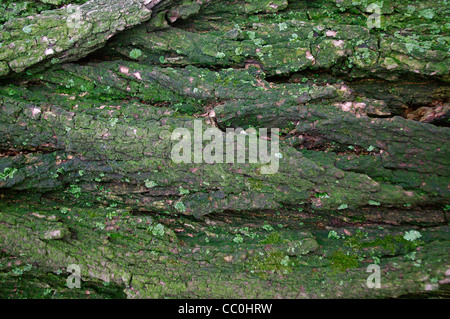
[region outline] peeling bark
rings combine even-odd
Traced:
[[[50,65],[80,59],[100,48],[115,34],[126,29],[139,24],[151,18],[152,14],[150,4],[144,5],[145,1],[135,0],[122,0],[118,1],[89,1],[80,5],[70,5],[54,10],[41,12],[40,14],[11,20],[0,26],[0,42],[3,48],[0,55],[0,76],[6,76],[13,72],[19,73],[39,64],[41,69]],[[154,4],[155,0],[149,2]]]

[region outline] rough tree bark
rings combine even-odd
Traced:
[[[439,2],[383,1],[380,28],[369,28],[366,21],[373,18],[366,2],[338,1],[162,1],[89,1],[62,7],[67,1],[48,2],[51,10],[39,12],[39,7],[0,7],[13,15],[0,27],[0,188],[1,192],[0,220],[4,295],[10,294],[18,273],[26,270],[35,290],[24,292],[32,297],[51,287],[55,298],[72,296],[60,281],[50,282],[45,273],[59,274],[70,264],[80,264],[85,282],[112,282],[129,297],[384,297],[396,296],[441,288],[448,283],[448,168],[450,160],[448,118],[448,24],[444,24],[449,8]],[[280,128],[279,167],[275,174],[262,174],[265,163],[242,163],[174,163],[170,152],[178,141],[170,139],[174,129],[185,128],[193,134],[194,120],[202,120],[203,132],[212,127],[220,129],[225,140],[227,129],[243,128],[249,135],[261,128]],[[382,289],[368,289],[366,268],[371,262],[382,265]],[[28,10],[38,10],[34,16],[20,17]]]

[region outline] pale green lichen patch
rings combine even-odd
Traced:
[[[134,59],[137,59],[143,55],[141,54],[143,54],[141,50],[137,49],[133,49],[130,53],[130,57]]]
[[[15,174],[18,170],[15,168],[10,167],[6,167],[0,175],[0,180],[6,180],[8,178],[13,178]]]
[[[403,237],[405,240],[413,242],[414,241],[422,237],[422,236],[419,231],[413,230],[412,230],[405,232],[405,235]]]

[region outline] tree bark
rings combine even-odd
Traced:
[[[84,280],[111,282],[129,298],[193,297],[242,298],[392,297],[436,289],[448,283],[448,208],[449,198],[448,59],[445,17],[448,8],[435,1],[425,3],[384,1],[380,28],[370,28],[366,21],[374,18],[368,8],[350,1],[153,1],[91,1],[65,8],[60,0],[53,10],[26,17],[13,17],[0,26],[0,195],[0,244],[4,253],[0,266],[18,260],[32,268],[4,267],[3,281],[10,283],[25,268],[36,283],[46,271],[58,274],[71,263],[81,265]],[[181,127],[194,138],[196,121],[202,121],[201,135],[216,127],[225,150],[227,131],[242,129],[247,138],[262,129],[279,129],[280,148],[270,156],[280,164],[272,174],[266,174],[267,162],[251,162],[247,144],[244,162],[216,163],[176,163],[171,152],[180,141],[171,137]],[[383,270],[382,289],[369,289],[366,284],[368,264],[377,262]],[[64,285],[58,284],[56,297],[71,297]],[[75,26],[70,7],[84,18]],[[275,135],[257,141],[275,141]],[[202,151],[211,142],[203,140]]]
[[[162,0],[143,1],[139,0],[118,0],[116,1],[88,1],[84,4],[64,6],[54,10],[44,11],[37,15],[17,18],[8,21],[1,26],[0,42],[3,48],[0,57],[0,77],[8,76],[12,73],[19,73],[39,65],[39,70],[50,65],[80,59],[100,48],[113,36],[119,32],[146,21],[152,17],[152,8]]]

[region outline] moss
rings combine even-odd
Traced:
[[[268,233],[265,238],[260,241],[263,244],[273,244],[280,243],[283,241],[278,232],[273,232],[269,234]]]
[[[294,262],[290,258],[287,254],[277,250],[271,250],[264,252],[259,252],[248,261],[246,263],[246,269],[252,273],[254,273],[264,278],[273,273],[281,274],[285,274],[290,273],[293,269]]]
[[[379,254],[397,255],[400,253],[407,253],[412,251],[424,243],[422,240],[418,240],[410,241],[405,239],[403,235],[393,235],[389,234],[384,236],[380,236],[375,239],[371,240],[366,239],[367,234],[363,232],[357,232],[356,234],[345,239],[345,244],[350,247],[361,253],[368,248],[379,249]],[[372,253],[376,253],[375,249]]]
[[[331,262],[331,266],[334,271],[344,272],[349,269],[353,268],[357,268],[359,266],[358,257],[355,253],[350,252],[341,250],[336,250],[338,251],[333,252],[329,258],[330,258]]]

